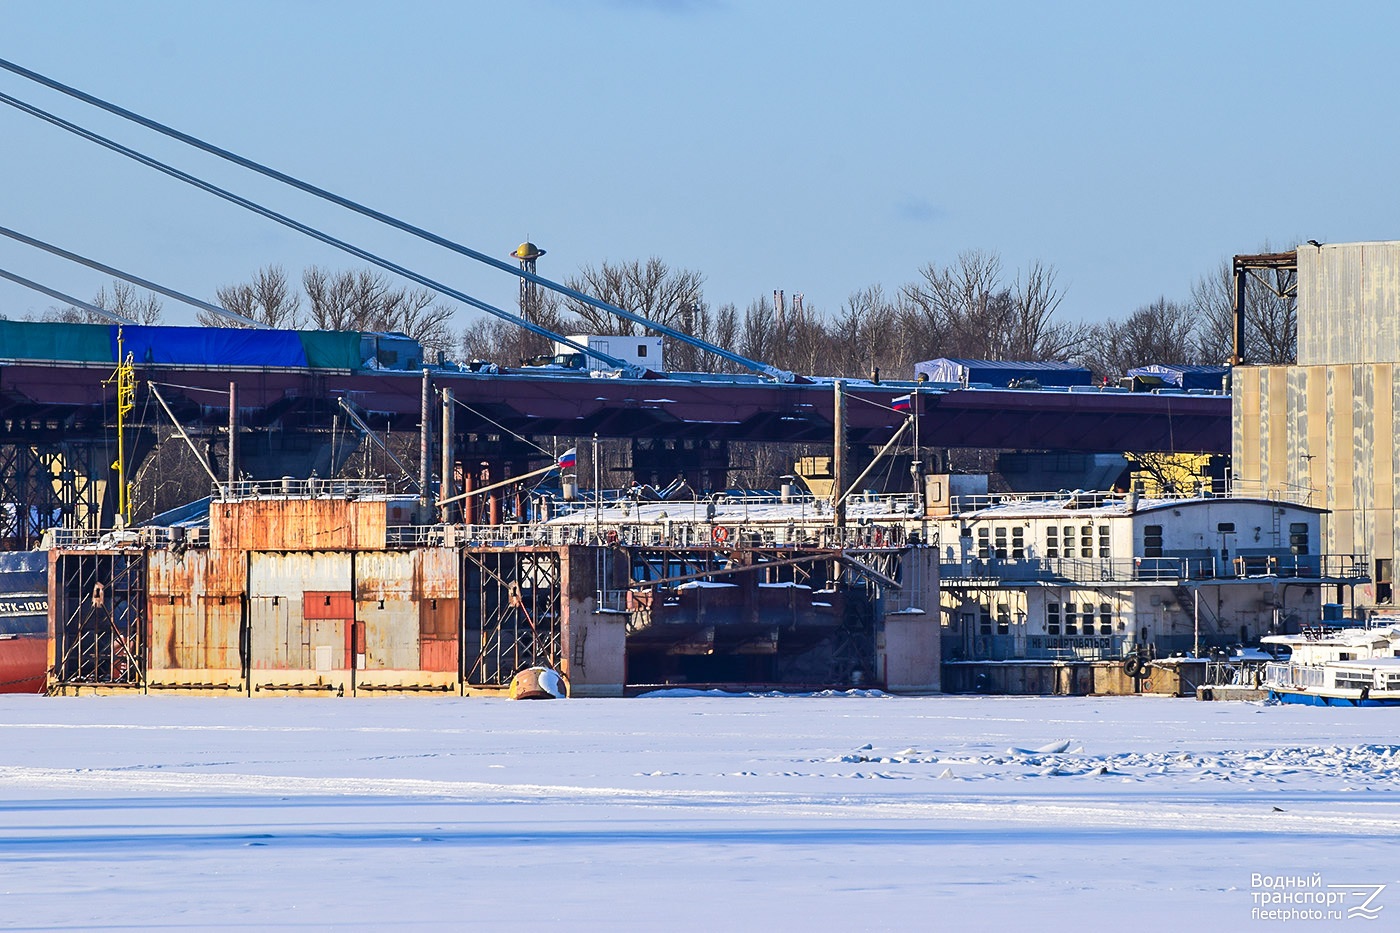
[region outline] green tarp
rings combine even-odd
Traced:
[[[357,370],[362,368],[361,351],[361,333],[352,332],[297,331],[304,348],[308,366],[315,368],[327,368]]]
[[[111,340],[112,326],[103,324],[75,324],[0,320],[0,359],[55,361],[115,363]]]

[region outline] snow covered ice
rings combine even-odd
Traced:
[[[658,930],[1109,929],[1129,920],[1133,930],[1253,929],[1254,876],[1320,876],[1323,883],[1388,886],[1377,898],[1383,928],[1400,913],[1400,713],[1390,709],[1336,709],[1145,698],[894,698],[865,694],[802,697],[671,693],[650,698],[522,703],[488,699],[243,700],[149,697],[59,699],[0,696],[0,929],[389,929],[551,921],[580,929]],[[1327,923],[1298,920],[1285,926],[1324,929]]]

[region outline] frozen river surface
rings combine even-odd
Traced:
[[[149,697],[60,699],[0,696],[0,930],[451,929],[512,924],[558,930],[1104,930],[1396,929],[1400,913],[1400,709],[1349,710],[1146,698],[896,698],[844,695],[809,697],[669,696],[528,703],[478,699],[240,700]],[[1330,896],[1334,913],[1282,923],[1256,911],[1307,908]]]

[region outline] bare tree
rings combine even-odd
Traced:
[[[223,308],[275,328],[298,328],[301,324],[301,299],[290,284],[281,265],[270,265],[258,271],[251,282],[220,287],[216,293],[218,302]],[[214,327],[242,327],[247,326],[211,312],[201,310],[196,317],[201,325]]]
[[[768,299],[761,298],[748,305],[744,314],[739,335],[738,354],[752,360],[761,361],[771,357],[774,347],[776,335],[775,330],[776,317],[774,307]]]
[[[944,343],[940,351],[946,355],[993,358],[993,325],[1006,315],[1009,298],[1000,284],[1001,269],[999,256],[972,249],[958,255],[955,265],[940,267],[930,262],[919,271],[923,280],[907,284],[902,291],[906,304],[925,320],[927,329],[938,334]]]
[[[828,337],[829,349],[824,361],[828,369],[835,369],[831,374],[863,378],[881,368],[887,375],[898,371],[902,359],[895,307],[887,300],[879,284],[849,294],[829,328]]]
[[[112,279],[110,296],[105,288],[100,288],[92,300],[93,305],[144,325],[157,324],[162,316],[163,308],[161,300],[152,292],[141,293],[131,284],[121,279]]]
[[[1088,325],[1055,321],[1054,316],[1063,301],[1063,294],[1056,285],[1056,274],[1054,268],[1036,261],[1032,263],[1023,276],[1019,275],[1009,292],[1009,313],[1001,334],[1003,358],[1030,360],[1064,360],[1078,350],[1088,336]]]
[[[446,354],[451,350],[452,334],[449,326],[453,318],[454,310],[451,306],[437,301],[437,294],[427,289],[412,289],[405,292],[386,318],[387,330],[396,331],[417,340],[424,350],[425,359],[440,354]]]
[[[141,293],[134,286],[122,279],[113,279],[109,291],[105,286],[100,288],[90,303],[139,324],[149,325],[158,323],[163,312],[162,301],[152,292]],[[41,320],[69,323],[111,323],[107,318],[71,305],[63,308],[52,307],[45,311]]]
[[[313,265],[303,272],[302,283],[311,305],[309,318],[312,325],[321,330],[349,331],[396,332],[414,338],[422,345],[426,354],[449,351],[454,340],[448,325],[454,313],[452,307],[437,301],[438,295],[430,290],[396,287],[384,274],[368,269],[329,272]]]
[[[1060,360],[1075,352],[1088,333],[1086,325],[1058,322],[1054,318],[1063,300],[1054,268],[1036,261],[1008,287],[1002,283],[1001,262],[997,254],[975,250],[962,252],[953,264],[941,267],[931,263],[920,270],[921,280],[905,285],[901,292],[902,318],[917,325],[918,336],[935,342],[925,346],[923,355],[941,355],[988,359]]]
[[[704,278],[699,272],[683,269],[673,270],[658,257],[652,257],[644,263],[635,260],[617,264],[605,262],[599,267],[585,266],[577,277],[572,277],[565,282],[569,287],[667,326],[677,327],[692,306],[703,299],[702,287]],[[584,331],[597,334],[639,335],[643,332],[642,326],[574,299],[565,297],[565,311],[578,317]]]
[[[1124,321],[1109,321],[1092,327],[1089,339],[1084,341],[1077,359],[1099,376],[1117,378],[1133,367],[1152,364],[1188,363],[1193,361],[1196,344],[1192,315],[1185,306],[1169,301],[1164,296],[1149,304],[1139,307]]]

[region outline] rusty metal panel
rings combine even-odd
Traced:
[[[149,559],[149,591],[152,596],[189,595],[242,596],[246,587],[246,556],[239,551],[190,549],[180,552],[169,550],[152,550]]]
[[[345,552],[278,553],[254,552],[249,555],[249,633],[252,667],[261,670],[299,670],[312,672],[347,669],[350,656],[351,621],[349,600],[352,554]],[[315,618],[324,613],[326,596],[330,595],[335,608],[344,611],[340,618]],[[305,596],[309,592],[313,594],[311,612],[308,619]]]
[[[460,562],[456,548],[424,548],[413,551],[415,558],[414,573],[414,591],[421,599],[455,599],[459,594],[459,580]]]
[[[385,545],[387,524],[386,503],[381,500],[353,500],[329,498],[288,498],[284,499],[248,499],[225,503],[216,502],[211,509],[211,543],[213,547],[273,551],[382,549]]]
[[[228,670],[241,668],[239,644],[243,618],[243,600],[241,595],[233,597],[222,595],[205,594],[200,597],[199,606],[202,618],[202,629],[199,634],[202,651],[202,663],[198,665],[203,668]]]
[[[423,599],[419,604],[419,629],[422,639],[457,639],[460,602],[457,598],[447,599]]]
[[[458,639],[454,638],[450,640],[423,640],[421,643],[420,668],[425,671],[454,672],[459,669]]]
[[[303,617],[308,620],[319,619],[350,619],[354,617],[354,603],[353,594],[348,591],[308,590],[303,593]]]
[[[415,578],[414,589],[419,598],[418,610],[419,614],[420,662],[422,669],[434,671],[456,671],[460,669],[459,648],[461,623],[459,591],[460,558],[454,548],[429,548],[415,551]]]
[[[415,553],[406,551],[380,551],[357,553],[355,560],[355,595],[357,601],[388,599],[407,600],[413,598],[415,590]]]
[[[413,600],[388,597],[383,599],[361,601],[358,605],[358,618],[363,624],[365,650],[362,668],[368,670],[420,670],[420,649],[418,609]]]
[[[415,557],[412,552],[360,552],[355,559],[356,593],[356,618],[362,625],[364,648],[361,667],[366,670],[419,670],[419,631],[417,602],[414,598]]]

